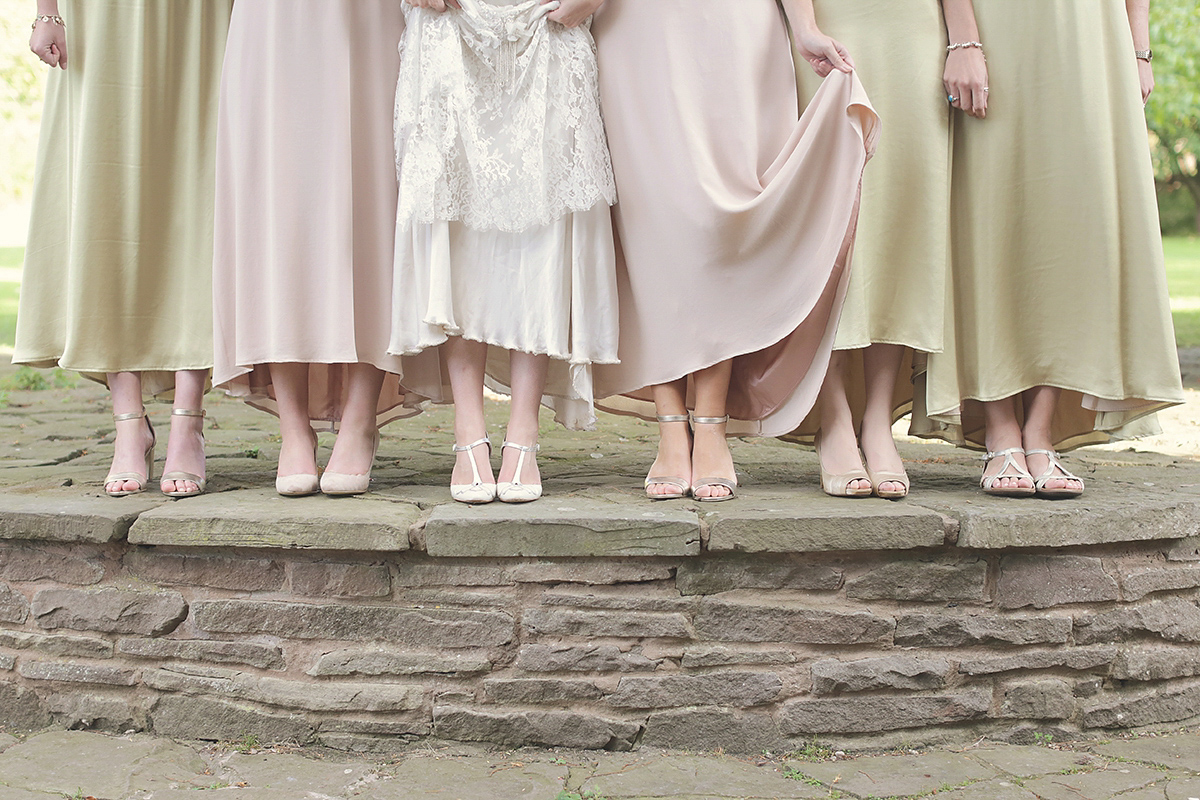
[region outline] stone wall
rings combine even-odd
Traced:
[[[1020,741],[1048,731],[1058,738],[1180,722],[1200,716],[1200,548],[1193,525],[1177,515],[1121,536],[1056,548],[1030,547],[1018,524],[895,507],[816,548],[811,536],[830,520],[810,511],[806,528],[780,532],[780,517],[745,510],[739,523],[653,507],[640,527],[611,514],[603,524],[572,507],[573,522],[511,517],[489,527],[487,513],[449,508],[450,520],[414,513],[375,527],[356,513],[385,506],[347,501],[345,538],[319,541],[277,519],[239,527],[214,514],[205,530],[203,508],[183,503],[141,515],[62,519],[9,516],[0,545],[0,724],[23,729],[53,724],[206,739],[317,742],[343,750],[382,751],[416,738],[626,750],[641,745],[740,752],[790,749],[812,739],[864,746],[916,745],[989,736]],[[838,548],[837,542],[878,543],[891,537],[896,550]],[[783,535],[810,538],[793,553],[778,544]],[[730,547],[714,547],[715,523],[724,521]],[[913,541],[928,527],[937,542]],[[696,517],[695,530],[671,515]]]

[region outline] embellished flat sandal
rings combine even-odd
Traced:
[[[980,485],[984,493],[994,496],[1011,497],[1032,497],[1035,493],[1035,487],[1010,487],[1006,488],[997,486],[998,482],[1003,478],[1026,479],[1033,483],[1033,478],[1027,470],[1018,465],[1013,456],[1017,453],[1025,454],[1024,450],[1019,447],[1015,447],[996,452],[988,452],[981,457],[985,464],[996,458],[1004,456],[1004,461],[1000,469],[996,474],[989,476],[985,474],[980,481]]]
[[[1049,462],[1046,470],[1040,475],[1033,479],[1035,492],[1038,497],[1049,499],[1066,499],[1080,497],[1083,493],[1084,480],[1067,470],[1063,464],[1060,455],[1052,450],[1033,449],[1026,451],[1026,455],[1045,455]],[[1080,488],[1047,488],[1045,484],[1054,479],[1070,480],[1079,482]]]

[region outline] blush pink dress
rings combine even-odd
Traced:
[[[416,413],[429,395],[437,395],[443,383],[436,349],[405,360],[387,353],[390,329],[397,184],[393,148],[393,99],[399,68],[397,47],[405,25],[398,0],[238,0],[234,8],[224,69],[218,125],[214,276],[215,384],[267,411],[276,409],[267,364],[287,362],[310,363],[310,418],[336,425],[341,416],[350,363],[369,363],[389,373],[377,409],[380,423]]]
[[[875,146],[879,121],[855,75],[832,74],[801,115],[791,48],[784,18],[775,0],[608,0],[592,26],[599,50],[601,98],[618,191],[615,219],[619,244],[620,364],[595,366],[597,404],[609,410],[653,418],[650,388],[729,359],[735,360],[728,404],[731,434],[779,435],[794,430],[814,403],[827,368],[847,279],[863,170]]]

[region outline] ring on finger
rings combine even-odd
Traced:
[[[949,94],[947,98],[949,103],[953,104],[953,103],[957,102],[958,98],[952,94]]]

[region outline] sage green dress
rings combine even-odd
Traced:
[[[980,31],[987,49],[990,88],[988,117],[981,121],[956,113],[952,189],[953,304],[944,352],[929,355],[925,413],[914,412],[915,431],[981,447],[984,434],[981,401],[1002,399],[1043,384],[1064,389],[1053,423],[1053,438],[1060,449],[1157,432],[1154,411],[1183,401],[1166,281],[1151,163],[1132,37],[1123,0],[974,0]]]
[[[153,395],[173,388],[173,372],[213,366],[211,289],[215,136],[219,82],[231,0],[61,0],[60,11],[67,25],[68,68],[49,73],[18,317],[14,362],[40,367],[60,366],[103,382],[109,372],[142,371],[144,388]]]
[[[834,347],[847,353],[847,393],[857,423],[865,403],[861,349],[876,343],[901,345],[910,349],[892,401],[896,419],[912,407],[911,351],[929,353],[943,350],[945,296],[949,266],[950,115],[943,84],[946,38],[939,0],[814,0],[816,18],[822,32],[840,41],[850,52],[856,71],[881,119],[883,131],[876,154],[864,173],[860,211],[848,286]],[[822,82],[805,61],[797,55],[797,73],[802,102],[807,103]],[[810,444],[821,423],[817,407],[794,433],[782,438]]]

